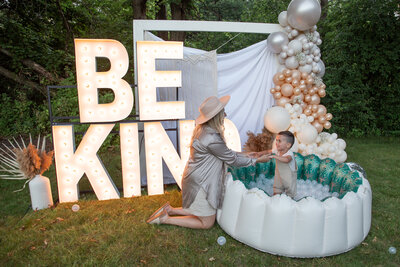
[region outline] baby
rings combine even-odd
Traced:
[[[293,152],[289,149],[294,145],[294,135],[289,131],[283,131],[278,133],[276,137],[276,150],[272,150],[272,153],[268,156],[270,159],[275,158],[276,160],[275,170],[274,185],[273,184],[274,195],[284,193],[293,198],[295,197],[297,189],[297,167]],[[256,156],[264,156],[271,153],[271,150],[265,150],[267,151],[258,152]]]

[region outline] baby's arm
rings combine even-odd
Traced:
[[[290,162],[292,159],[293,158],[289,155],[283,156],[273,155],[268,156],[271,158],[275,158],[275,159],[280,161],[286,163]]]

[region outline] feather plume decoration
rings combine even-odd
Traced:
[[[8,140],[10,146],[3,144],[6,149],[0,148],[0,179],[10,179],[17,180],[28,179],[29,181],[38,174],[42,174],[51,167],[54,151],[46,152],[45,149],[45,137],[43,138],[41,151],[38,149],[40,144],[40,136],[39,136],[36,147],[32,142],[32,138],[30,134],[30,142],[27,147],[21,136],[22,144],[21,146],[14,137],[12,141]]]

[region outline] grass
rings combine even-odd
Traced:
[[[399,194],[400,190],[399,174],[400,170],[400,138],[365,138],[363,139],[347,139],[348,162],[358,162],[366,170],[373,193],[372,224],[369,234],[362,244],[350,251],[336,256],[310,259],[296,259],[277,256],[255,250],[231,238],[216,224],[211,230],[194,230],[171,226],[154,226],[144,223],[148,216],[163,203],[167,201],[176,206],[181,205],[181,195],[176,186],[167,186],[165,195],[139,197],[105,201],[98,201],[92,193],[82,194],[79,202],[80,210],[72,213],[71,207],[73,203],[58,204],[55,208],[33,212],[30,208],[29,189],[15,194],[11,192],[22,187],[22,181],[0,181],[0,266],[45,265],[133,265],[222,266],[316,266],[324,265],[335,266],[400,266],[400,240],[399,236],[400,202]],[[117,185],[121,183],[121,174],[118,158],[115,154],[106,153],[101,156]],[[51,179],[54,200],[57,194],[54,169],[45,174]],[[221,234],[227,238],[227,243],[223,246],[219,246],[216,241]],[[399,252],[393,256],[387,252],[390,246],[396,247]],[[80,184],[81,189],[90,189],[88,182],[83,180]]]

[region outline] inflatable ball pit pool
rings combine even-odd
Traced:
[[[258,188],[249,189],[249,184],[255,181],[260,174],[265,175],[265,179],[273,179],[275,168],[275,160],[243,168],[230,168],[227,177],[226,191],[222,207],[217,214],[217,220],[222,229],[235,239],[261,251],[291,257],[323,257],[342,253],[352,249],[363,241],[369,232],[371,221],[372,192],[368,181],[365,176],[365,172],[358,165],[342,163],[338,164],[330,158],[322,159],[314,155],[303,156],[295,152],[295,158],[298,168],[298,179],[315,181],[323,185],[328,185],[330,193],[337,192],[338,197],[328,197],[321,201],[311,197],[306,197],[296,201],[285,195],[270,196]]]

